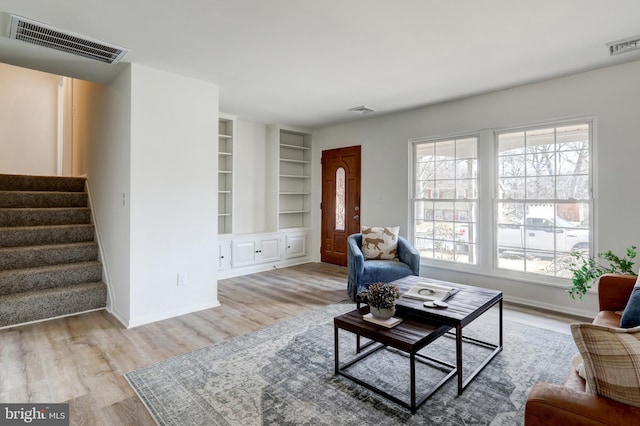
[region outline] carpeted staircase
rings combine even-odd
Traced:
[[[98,259],[98,245],[95,238],[84,178],[44,177],[0,174],[0,327],[4,327],[92,310],[106,308],[107,288],[102,279],[102,266]]]

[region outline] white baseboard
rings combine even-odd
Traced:
[[[106,311],[115,318],[127,329],[127,325],[129,322],[128,316],[122,314],[111,306],[107,306]]]
[[[131,328],[171,318],[212,308],[220,306],[218,299],[206,303],[193,305],[170,311],[150,315],[142,316],[130,319],[126,324],[122,323],[128,328]]]
[[[543,309],[549,311],[580,317],[587,319],[595,317],[595,313],[589,309],[578,309],[564,305],[559,305],[544,303],[538,301],[510,296],[504,295],[503,297],[506,302],[509,302],[527,307]]]

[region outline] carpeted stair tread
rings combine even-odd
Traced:
[[[38,176],[20,175],[14,175],[0,174],[0,191],[52,191],[75,192],[83,192],[85,189],[85,178],[69,177]]]
[[[43,289],[67,286],[91,282],[96,282],[102,280],[102,266],[100,262],[96,261],[84,262],[39,267],[8,270],[0,271],[0,295],[6,295],[14,293],[21,293],[39,289]]]
[[[0,174],[0,328],[98,309],[106,308],[107,286],[102,280],[102,265],[98,259],[99,251],[95,236],[85,178],[54,177]]]
[[[81,242],[79,243],[63,244],[0,248],[0,270],[18,269],[67,263],[74,263],[98,260],[98,246],[96,242]]]
[[[0,208],[0,227],[17,226],[61,225],[64,224],[77,224],[90,223],[91,219],[91,212],[89,207],[71,207],[69,208]]]
[[[102,282],[92,282],[78,285],[0,296],[0,327],[4,327],[28,322],[35,321],[92,310],[105,308],[107,299],[107,286]]]
[[[58,244],[93,241],[95,234],[94,226],[91,224],[73,224],[71,225],[57,225],[37,226],[15,227],[0,227],[0,247],[12,247],[38,245]]]
[[[0,191],[0,207],[5,208],[22,208],[26,207],[33,208],[66,207],[87,207],[87,192],[62,192],[40,191]]]

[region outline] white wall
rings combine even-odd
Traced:
[[[131,303],[130,272],[130,209],[128,203],[122,204],[122,194],[128,196],[130,192],[131,144],[131,72],[127,67],[110,86],[80,81],[74,82],[74,97],[78,102],[74,119],[83,122],[82,145],[87,151],[87,183],[90,193],[93,213],[97,228],[102,260],[105,272],[103,279],[109,286],[110,301],[108,309],[121,322],[126,325],[130,322]]]
[[[109,274],[103,278],[109,283],[111,300],[109,311],[126,326],[131,327],[219,305],[217,298],[217,281],[215,264],[217,241],[217,163],[218,89],[215,85],[132,64],[109,86],[84,82],[74,82],[74,97],[82,108],[74,118],[88,123],[82,132],[88,152],[88,179],[104,264]],[[187,273],[187,286],[177,287],[177,272]]]
[[[58,90],[59,76],[0,63],[0,173],[10,174],[57,175]]]
[[[268,165],[266,160],[267,150],[267,130],[265,125],[239,119],[235,121],[234,138],[234,182],[233,195],[234,199],[233,214],[233,234],[257,233],[275,231],[275,229],[267,229],[265,211],[267,188],[267,168],[272,167],[277,167],[277,165]]]
[[[595,116],[596,122],[596,213],[596,251],[611,250],[622,254],[631,245],[640,245],[640,227],[637,213],[640,209],[637,181],[640,155],[640,134],[636,128],[640,95],[640,61],[621,65],[405,112],[322,129],[314,133],[314,154],[319,158],[321,150],[352,145],[362,145],[362,224],[389,225],[400,224],[402,234],[406,234],[409,223],[409,182],[408,169],[409,155],[408,140],[412,138],[432,137],[546,122],[575,117]],[[562,288],[545,285],[543,276],[533,284],[504,279],[488,270],[471,272],[422,266],[421,275],[501,289],[505,298],[542,307],[592,316],[596,309],[595,297],[591,293],[581,305],[571,301]],[[320,186],[314,192],[319,203]],[[319,221],[315,229],[319,235]]]
[[[217,298],[216,254],[217,250],[217,174],[218,86],[211,84],[133,64],[131,68],[131,182],[129,199],[131,212],[130,220],[131,310],[128,326],[134,326],[219,305]],[[177,287],[177,273],[186,273],[188,278],[187,286]]]

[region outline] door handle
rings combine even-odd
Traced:
[[[359,220],[359,215],[356,215],[352,218],[357,221]]]

